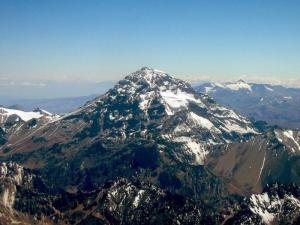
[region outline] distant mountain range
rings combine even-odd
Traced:
[[[8,108],[13,108],[22,109],[26,111],[31,111],[37,108],[41,108],[50,112],[55,113],[63,113],[70,112],[83,105],[87,101],[91,100],[97,96],[102,94],[114,86],[115,82],[111,81],[104,81],[102,82],[59,82],[51,82],[45,83],[45,86],[22,86],[20,87],[16,85],[14,86],[1,86],[0,95],[0,104]],[[68,97],[60,97],[62,96],[70,96]]]
[[[70,112],[78,108],[87,102],[93,99],[99,95],[91,95],[87,96],[71,97],[65,98],[43,99],[28,99],[12,100],[8,103],[13,103],[13,105],[6,104],[5,106],[8,108],[13,109],[17,109],[27,111],[31,111],[37,108],[41,108],[48,111],[52,113],[65,113]]]
[[[300,129],[300,89],[294,88],[289,88],[281,86],[277,86],[268,84],[264,84],[248,83],[242,80],[236,82],[218,83],[206,83],[195,87],[195,90],[200,93],[205,93],[212,97],[219,103],[226,107],[232,108],[239,113],[249,118],[251,118],[257,121],[265,121],[271,125],[277,125],[285,128]]]
[[[44,114],[42,109],[24,116],[24,112],[1,108],[0,113],[0,186],[0,220],[4,225],[13,223],[28,224],[176,224],[300,224],[300,131],[272,127],[260,122],[253,122],[216,102],[208,95],[196,92],[189,83],[174,78],[165,72],[145,67],[127,76],[106,93],[93,99],[74,111],[61,115]],[[236,84],[229,84],[229,90],[251,92],[255,90],[253,86],[241,81]]]

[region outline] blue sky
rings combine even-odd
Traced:
[[[13,0],[0,0],[0,82],[6,80],[19,80],[31,82],[36,82],[40,80],[61,81],[90,81],[117,80],[143,66],[153,67],[166,71],[179,77],[197,78],[206,77],[214,79],[234,79],[242,76],[247,77],[268,77],[274,79],[295,79],[300,77],[300,1],[252,0],[209,0],[205,1],[147,0],[100,0],[96,1],[86,0]]]

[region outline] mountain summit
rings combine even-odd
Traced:
[[[190,155],[192,163],[203,164],[208,146],[225,143],[244,138],[250,134],[257,134],[257,132],[250,122],[245,118],[238,115],[233,111],[220,106],[211,99],[204,95],[198,95],[193,89],[189,83],[175,78],[161,71],[145,67],[140,70],[128,75],[105,94],[88,103],[80,109],[64,117],[64,122],[71,118],[84,118],[92,123],[84,125],[77,135],[84,137],[91,137],[96,136],[115,141],[126,141],[137,138],[158,140],[158,139],[174,143],[184,144],[186,150],[185,154]]]

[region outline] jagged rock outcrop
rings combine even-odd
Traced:
[[[288,185],[281,185],[275,184],[270,187],[266,188],[263,193],[259,194],[254,194],[249,197],[242,202],[239,210],[235,212],[233,216],[228,219],[225,224],[257,224],[266,225],[277,224],[281,225],[294,224],[299,224],[300,220],[300,188],[292,184]]]

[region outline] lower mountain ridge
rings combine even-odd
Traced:
[[[269,127],[262,123],[253,123],[231,110],[218,105],[215,101],[206,95],[197,94],[188,83],[174,78],[164,72],[148,68],[144,68],[127,76],[105,94],[96,98],[73,112],[47,120],[43,117],[22,122],[22,128],[36,120],[37,125],[23,131],[10,129],[9,134],[5,126],[1,125],[0,136],[0,180],[0,220],[2,224],[130,224],[298,224],[300,216],[300,181],[299,176],[300,132]]]

